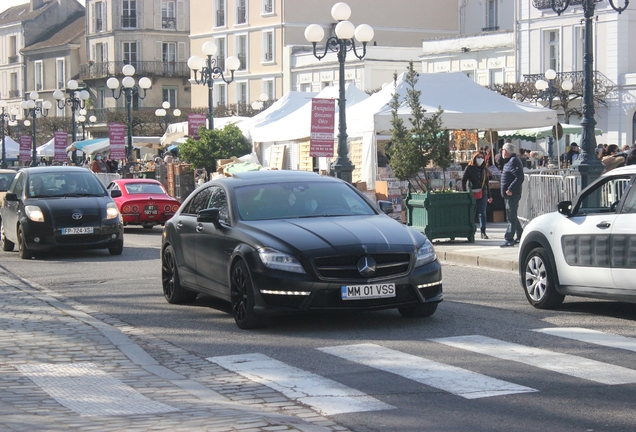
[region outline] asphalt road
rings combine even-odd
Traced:
[[[636,305],[592,300],[567,298],[562,308],[556,311],[538,311],[528,305],[515,273],[449,265],[443,266],[445,299],[431,319],[404,319],[396,311],[283,317],[275,319],[268,328],[247,332],[237,328],[225,304],[205,296],[188,306],[168,305],[161,293],[159,252],[161,229],[127,228],[124,254],[111,257],[107,251],[87,251],[47,256],[28,261],[20,260],[17,253],[0,252],[1,264],[12,272],[204,357],[218,357],[258,354],[340,384],[378,402],[378,410],[332,414],[329,418],[356,431],[635,431],[636,417],[632,402],[636,399]],[[504,386],[491,395],[481,388],[486,382]],[[613,340],[609,335],[624,336],[616,348],[599,345]],[[536,329],[556,329],[552,335]]]

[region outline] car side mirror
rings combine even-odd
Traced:
[[[571,216],[572,212],[572,202],[570,201],[563,201],[558,204],[557,208],[559,213],[564,215],[567,216]]]
[[[213,208],[209,209],[205,209],[198,212],[197,217],[197,223],[213,223],[216,229],[220,229],[221,225],[219,221],[219,208]]]
[[[381,211],[386,214],[389,214],[394,212],[393,205],[391,201],[387,201],[382,200],[378,201],[378,205]]]
[[[113,198],[121,197],[122,195],[122,191],[118,189],[114,189],[110,191],[110,196]]]
[[[18,198],[16,194],[14,193],[7,193],[5,196],[6,201],[18,201]]]

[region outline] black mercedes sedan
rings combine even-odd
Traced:
[[[12,251],[17,243],[21,259],[29,259],[40,253],[53,250],[106,249],[113,255],[122,254],[124,241],[124,230],[121,216],[115,203],[102,183],[91,171],[80,167],[50,166],[26,168],[20,170],[13,180],[2,202],[1,214],[2,218],[0,237],[3,251]]]
[[[390,202],[380,202],[381,210],[351,185],[338,179],[307,172],[291,171],[260,171],[235,174],[231,177],[211,181],[197,188],[164,227],[161,252],[163,293],[169,303],[192,303],[201,292],[230,302],[236,324],[244,330],[263,326],[268,316],[285,313],[338,310],[367,310],[397,308],[404,317],[424,317],[432,315],[443,297],[441,268],[432,245],[423,234],[399,223],[383,213],[392,211]]]

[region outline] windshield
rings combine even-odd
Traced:
[[[16,176],[17,172],[13,172],[11,173],[0,173],[0,192],[6,192],[14,177]]]
[[[166,192],[160,184],[148,183],[127,183],[124,185],[128,194],[165,194]]]
[[[269,219],[298,218],[306,218],[328,216],[372,215],[376,213],[372,207],[359,195],[345,184],[336,183],[312,182],[308,183],[283,183],[248,186],[236,188],[235,192],[239,215],[241,219],[249,221]]]
[[[86,173],[74,171],[75,172],[55,172],[35,173],[29,174],[29,186],[27,196],[31,198],[59,197],[68,196],[106,196],[106,191],[102,184],[91,172],[87,171]]]

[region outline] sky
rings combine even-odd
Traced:
[[[13,6],[29,2],[29,0],[0,0],[0,12],[1,12]],[[84,0],[79,0],[79,2],[83,5],[85,4]]]

